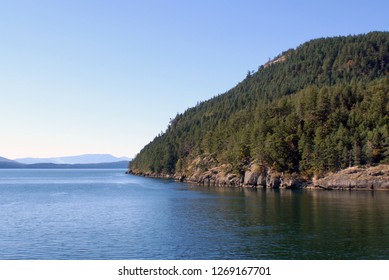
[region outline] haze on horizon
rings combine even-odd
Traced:
[[[248,70],[255,70],[262,64],[284,51],[314,38],[365,33],[372,31],[389,31],[387,12],[389,8],[389,2],[381,0],[363,1],[248,1],[127,1],[21,1],[4,1],[0,13],[0,35],[2,39],[0,46],[0,107],[2,114],[0,121],[0,156],[12,159],[26,157],[59,157],[86,154],[111,154],[118,157],[125,156],[132,157],[159,133],[165,130],[171,118],[202,101],[224,92],[233,87],[245,77]]]

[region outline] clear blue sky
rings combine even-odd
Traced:
[[[60,1],[20,0],[0,1],[0,156],[11,158],[60,156],[90,153],[110,153],[117,156],[134,156],[146,144],[167,127],[169,119],[193,106],[199,101],[206,100],[231,88],[244,78],[248,70],[255,70],[269,59],[290,48],[294,48],[308,40],[320,37],[365,33],[371,31],[389,31],[389,0],[350,1],[334,0],[316,1],[267,1],[229,0],[165,1],[73,0]]]

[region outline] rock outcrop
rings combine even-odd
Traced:
[[[187,173],[177,173],[173,175],[165,174],[159,174],[138,172],[130,169],[128,173],[138,175],[149,177],[172,178],[178,181],[183,182],[195,183],[200,185],[222,187],[237,187],[260,188],[268,188],[272,189],[285,188],[301,188],[308,184],[307,181],[302,179],[296,175],[285,175],[263,165],[252,163],[244,173],[242,174],[234,172],[230,165],[225,165],[211,167],[215,164],[212,159],[212,158],[208,157],[201,160],[197,158],[198,159],[193,160],[192,165],[187,169]]]
[[[336,173],[330,174],[322,178],[313,180],[313,186],[319,188],[327,189],[330,190],[334,189],[347,190],[389,190],[389,165],[380,164],[382,165],[370,167],[351,167]]]
[[[236,172],[231,166],[226,164],[218,166],[216,161],[210,156],[194,159],[189,166],[185,169],[185,173],[167,174],[144,173],[130,170],[129,173],[142,176],[174,179],[181,182],[188,182],[206,186],[227,187],[236,187],[259,188],[277,189],[281,188],[288,189],[313,188],[329,190],[389,190],[389,165],[382,164],[377,166],[369,167],[353,167],[334,173],[327,174],[323,177],[310,179],[304,178],[298,174],[285,174],[277,171],[267,166],[253,162],[247,167],[245,172],[241,173]]]

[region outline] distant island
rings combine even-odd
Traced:
[[[118,158],[108,154],[85,154],[87,155],[72,156],[52,158],[24,158],[13,160],[8,159],[0,156],[0,168],[17,168],[40,169],[110,169],[117,168],[124,169],[128,168],[129,163],[131,159],[124,157]]]
[[[246,78],[235,87],[176,116],[170,123],[166,131],[145,146],[133,160],[128,172],[137,175],[174,178],[178,180],[218,186],[245,186],[259,188],[288,188],[315,187],[327,189],[389,189],[389,32],[373,32],[361,35],[316,39],[305,43],[294,49],[287,50],[254,71],[248,71]]]

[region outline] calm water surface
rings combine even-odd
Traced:
[[[286,190],[264,191],[198,187],[167,180],[152,179],[125,175],[123,170],[0,170],[0,259],[389,259],[389,192],[295,191]]]

